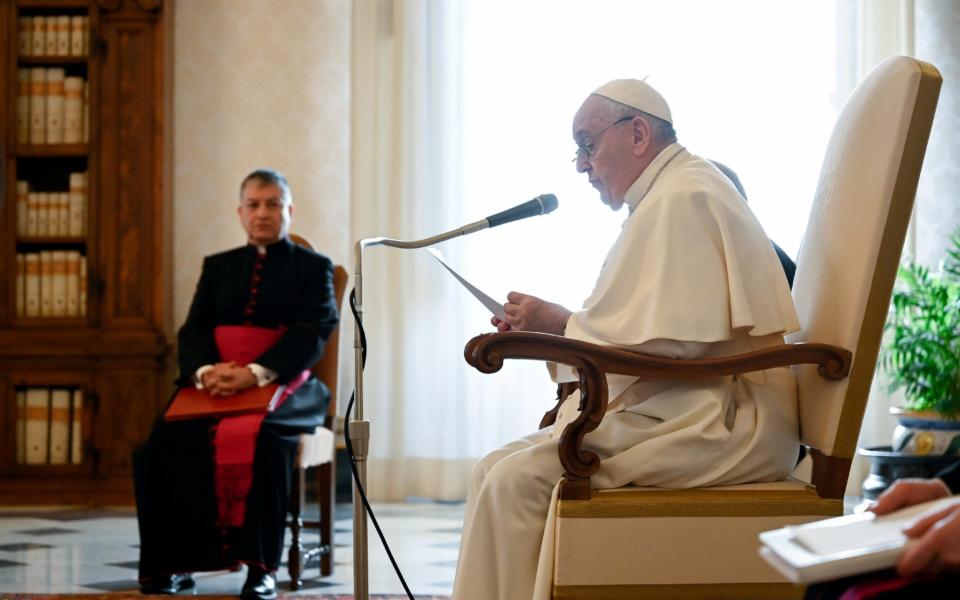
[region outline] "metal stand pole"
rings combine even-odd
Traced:
[[[366,490],[366,461],[368,456],[370,435],[369,422],[363,419],[363,352],[360,333],[360,323],[355,321],[354,330],[355,375],[355,407],[354,418],[347,424],[354,453],[353,458],[357,468],[358,480],[354,485],[353,496],[353,520],[354,596],[355,600],[369,600],[368,580],[368,547],[367,514],[357,484]],[[355,245],[355,299],[358,321],[362,319],[362,262],[363,240]]]
[[[401,241],[382,237],[358,240],[355,245],[355,281],[354,285],[355,301],[358,319],[354,329],[355,377],[355,417],[347,425],[354,452],[353,459],[357,467],[358,479],[354,486],[353,500],[354,516],[353,520],[354,582],[354,600],[369,600],[368,577],[368,546],[367,513],[358,489],[357,483],[366,491],[366,463],[369,449],[370,435],[370,423],[364,419],[363,404],[363,353],[360,334],[360,322],[362,318],[362,255],[364,247],[382,245],[404,249],[413,249],[426,247],[443,241],[485,229],[491,225],[485,219],[445,233],[421,240],[413,241]]]

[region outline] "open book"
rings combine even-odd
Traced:
[[[950,497],[912,506],[884,516],[877,516],[869,511],[765,532],[759,536],[761,542],[760,555],[787,578],[797,584],[809,584],[892,567],[908,546],[913,543],[901,531],[925,513],[941,510],[951,504],[960,503],[960,497]]]

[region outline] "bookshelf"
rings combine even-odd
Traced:
[[[130,452],[142,441],[169,394],[171,346],[166,334],[164,309],[167,290],[166,215],[163,198],[165,41],[163,0],[0,0],[0,74],[7,94],[0,106],[0,427],[0,504],[133,504]]]

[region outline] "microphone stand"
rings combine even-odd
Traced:
[[[366,462],[369,448],[370,432],[370,422],[364,419],[363,400],[363,361],[360,334],[360,321],[362,321],[362,258],[364,247],[385,246],[403,249],[418,249],[485,229],[491,226],[487,218],[444,233],[420,240],[404,241],[383,237],[362,239],[356,242],[354,250],[355,256],[354,288],[357,317],[354,328],[355,374],[355,411],[353,419],[347,424],[353,448],[353,459],[357,468],[358,481],[354,484],[353,505],[353,513],[354,599],[359,600],[369,600],[368,580],[368,555],[367,514],[359,492],[358,486],[366,490]]]

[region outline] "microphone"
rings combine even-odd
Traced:
[[[542,194],[533,199],[508,209],[487,217],[486,220],[491,228],[517,220],[524,219],[532,216],[543,215],[551,212],[556,209],[558,205],[558,201],[555,195],[551,194]]]
[[[534,216],[550,213],[558,207],[558,200],[554,194],[543,194],[533,199],[501,212],[450,231],[419,240],[405,241],[382,237],[370,238],[358,240],[355,246],[356,250],[355,256],[359,259],[362,249],[366,247],[382,245],[399,248],[410,249],[422,248],[457,237],[470,234],[507,223]]]

